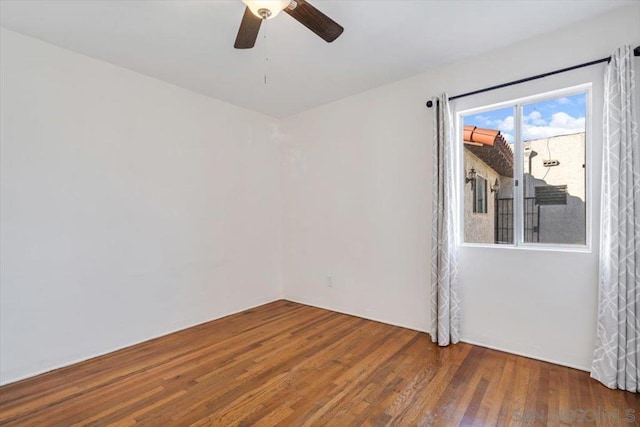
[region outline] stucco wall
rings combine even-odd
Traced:
[[[529,141],[524,142],[524,149],[529,148],[538,153],[531,160],[531,176],[527,176],[529,165],[526,157],[524,165],[525,179],[525,197],[535,197],[535,191],[534,187],[542,185],[567,185],[568,196],[566,205],[546,205],[540,207],[539,242],[544,243],[575,244],[586,244],[586,190],[586,181],[585,132]],[[559,162],[558,166],[546,167],[542,163],[547,160],[555,160]]]
[[[487,213],[473,213],[473,202],[474,194],[471,183],[464,184],[464,191],[463,202],[464,210],[464,241],[467,243],[494,243],[495,239],[494,222],[495,224],[495,193],[490,192],[490,188],[499,177],[498,173],[482,160],[468,150],[464,149],[464,172],[466,176],[471,168],[475,169],[478,176],[487,180]]]
[[[524,141],[524,149],[529,148],[538,153],[531,161],[531,174],[534,178],[542,179],[549,185],[568,185],[568,193],[585,201],[585,161],[585,132],[529,141]],[[559,166],[549,167],[543,166],[544,160],[559,160]],[[525,197],[534,195],[532,188],[528,185]],[[527,159],[525,157],[524,172],[529,172]]]

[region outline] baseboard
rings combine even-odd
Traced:
[[[589,372],[589,369],[584,367],[564,362],[558,361],[553,359],[532,355],[517,351],[503,348],[496,346],[482,343],[471,340],[462,339],[459,341],[469,344],[502,352],[512,354],[519,356],[541,361],[582,371]]]
[[[313,304],[306,302],[296,300],[288,297],[285,297],[281,299],[288,301],[308,306],[322,309],[338,313],[356,317],[381,323],[402,328],[411,330],[423,333],[428,333],[428,331],[413,326],[402,324],[392,322],[378,318],[367,316],[362,315],[347,311],[339,310],[317,304]]]

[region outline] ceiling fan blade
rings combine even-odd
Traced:
[[[305,0],[294,0],[297,6],[284,9],[285,12],[326,41],[331,42],[341,35],[344,30],[344,28],[310,4]]]
[[[255,44],[260,28],[262,21],[263,20],[253,14],[248,7],[246,7],[234,45],[235,49],[246,49],[253,48]]]

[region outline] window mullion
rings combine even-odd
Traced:
[[[522,245],[524,241],[524,214],[523,197],[524,193],[523,170],[523,154],[522,131],[522,105],[518,103],[515,107],[514,130],[515,130],[514,143],[514,212],[513,217],[514,225],[514,244],[518,246]]]

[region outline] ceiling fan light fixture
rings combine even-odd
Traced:
[[[245,5],[250,9],[253,14],[262,19],[271,19],[275,17],[290,4],[290,0],[242,0]]]
[[[235,49],[249,49],[254,47],[263,21],[273,18],[283,11],[325,41],[331,43],[342,34],[344,28],[313,6],[306,0],[241,0],[246,5],[234,45]]]

